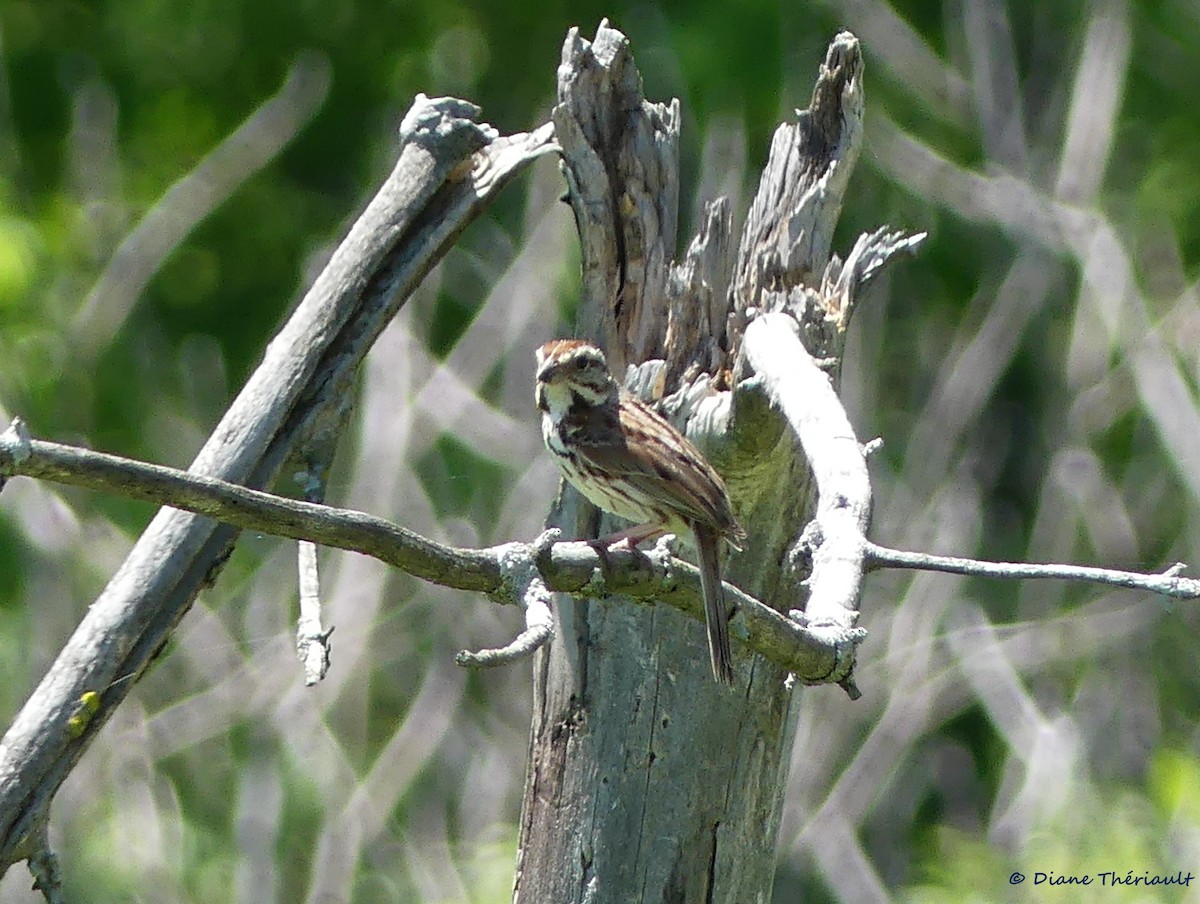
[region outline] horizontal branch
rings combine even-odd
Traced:
[[[429,582],[453,588],[485,593],[503,603],[522,600],[522,588],[514,586],[505,563],[532,555],[547,589],[596,598],[620,596],[642,602],[662,602],[702,620],[703,610],[699,572],[692,566],[671,557],[664,545],[647,553],[622,547],[600,550],[585,542],[563,542],[541,550],[535,544],[511,543],[484,549],[457,548],[437,543],[391,522],[366,513],[276,496],[217,479],[86,449],[31,439],[18,419],[0,438],[0,477],[33,477],[139,499],[211,517],[236,527],[365,554]],[[844,654],[842,637],[820,628],[801,625],[726,583],[726,598],[737,607],[731,630],[757,652],[789,670],[806,683],[821,683],[834,674]]]
[[[0,436],[0,478],[26,476],[135,498],[208,516],[239,528],[300,540],[368,555],[433,584],[483,593],[506,604],[522,600],[522,588],[513,585],[506,562],[532,557],[547,590],[603,599],[621,595],[637,602],[662,602],[699,619],[703,617],[699,574],[694,567],[671,557],[664,546],[645,553],[620,547],[600,551],[587,542],[559,542],[541,550],[537,544],[513,543],[482,549],[452,547],[431,540],[387,520],[366,513],[281,497],[213,478],[86,449],[31,439],[19,420]],[[812,612],[799,624],[727,583],[724,592],[737,609],[732,631],[758,653],[794,672],[805,683],[822,683],[841,673],[841,665],[862,632],[815,619]],[[1200,580],[1179,577],[1180,563],[1157,575],[1082,566],[991,562],[895,550],[866,541],[862,549],[869,568],[894,567],[1009,579],[1044,578],[1086,581],[1143,590],[1182,599],[1200,598]]]
[[[0,475],[30,477],[125,496],[208,516],[236,527],[363,553],[425,580],[455,588],[493,593],[500,587],[500,566],[479,552],[440,545],[387,520],[364,513],[278,496],[215,478],[81,448],[23,437],[19,420],[0,437]]]
[[[863,551],[870,568],[890,567],[923,570],[972,576],[1013,579],[1052,579],[1090,582],[1146,591],[1181,599],[1200,599],[1200,580],[1178,576],[1186,564],[1176,563],[1156,575],[1095,567],[1053,564],[993,562],[891,549],[867,542]]]

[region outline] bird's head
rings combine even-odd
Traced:
[[[619,388],[609,371],[603,352],[590,342],[574,339],[558,339],[545,344],[536,351],[537,368],[535,396],[539,409],[555,414],[563,414],[578,402],[592,406],[602,404],[616,397]]]

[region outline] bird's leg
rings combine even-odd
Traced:
[[[639,544],[647,540],[661,535],[665,530],[665,526],[657,522],[632,526],[597,539],[591,542],[604,548],[610,548],[622,543],[627,544],[630,549],[634,549]]]

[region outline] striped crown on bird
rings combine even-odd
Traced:
[[[602,350],[587,341],[560,338],[538,348],[535,400],[542,415],[543,439],[567,480],[597,507],[635,523],[632,527],[604,539],[608,544],[624,540],[633,545],[668,531],[693,540],[697,549],[705,606],[711,664],[715,679],[725,684],[733,681],[726,609],[720,577],[721,540],[735,544],[746,535],[734,517],[723,480],[688,439],[656,411],[621,388],[611,374]]]

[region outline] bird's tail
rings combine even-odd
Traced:
[[[728,631],[728,617],[720,574],[721,536],[711,527],[693,523],[692,527],[697,547],[705,610],[710,659],[714,677],[720,684],[733,684],[732,656]]]

